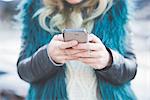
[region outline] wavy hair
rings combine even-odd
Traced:
[[[39,23],[41,27],[52,34],[53,33],[61,32],[63,29],[68,28],[83,28],[87,29],[88,32],[91,32],[93,28],[94,24],[94,19],[97,17],[106,13],[112,5],[113,4],[113,0],[86,0],[85,2],[72,6],[67,5],[65,0],[43,0],[44,6],[44,7],[37,11],[35,15],[39,14]],[[51,20],[48,20],[49,19]]]

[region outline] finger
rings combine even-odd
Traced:
[[[100,50],[102,48],[100,44],[98,43],[80,43],[76,46],[72,48],[74,49],[78,49],[81,50],[79,49],[90,50]]]
[[[77,57],[69,56],[65,56],[65,60],[67,61],[72,60],[77,60],[79,58]]]
[[[54,36],[54,39],[60,41],[64,41],[63,36],[63,34],[58,34]]]
[[[60,56],[56,56],[58,57],[56,59],[58,63],[65,63],[70,60],[77,60],[79,58],[76,57],[64,55]]]
[[[96,43],[101,43],[101,41],[96,35],[92,34],[90,34],[89,37],[89,41]]]
[[[73,60],[77,60],[78,58],[79,57],[75,57],[66,55],[64,56],[62,56],[63,61],[67,62],[68,61]]]
[[[68,55],[72,55],[84,52],[88,51],[86,50],[82,50],[70,49],[64,49],[64,53]]]
[[[82,52],[72,55],[72,56],[86,58],[95,58],[102,57],[103,53],[102,55],[100,51],[84,51],[86,52]]]
[[[97,58],[77,58],[77,60],[87,64],[96,64],[97,62]]]
[[[83,50],[69,49],[59,49],[59,51],[58,49],[56,53],[55,51],[55,55],[57,56],[61,56],[68,55],[69,56],[70,55],[71,56],[78,53],[86,52],[88,50]]]
[[[61,49],[65,49],[73,47],[77,45],[79,43],[75,40],[71,40],[73,41],[64,42],[60,42],[59,45],[60,50]]]

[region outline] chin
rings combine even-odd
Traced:
[[[68,3],[73,4],[77,4],[81,2],[83,0],[66,0]]]

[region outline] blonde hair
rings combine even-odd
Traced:
[[[64,4],[64,0],[43,0],[44,6],[43,8],[37,11],[35,15],[38,15],[39,13],[39,23],[41,27],[52,34],[55,33],[60,32],[65,28],[86,28],[88,32],[91,32],[93,28],[94,24],[94,19],[99,16],[105,14],[106,12],[112,5],[113,0],[87,0],[87,1],[75,6],[76,7],[70,8],[65,6]],[[83,17],[82,14],[82,10],[83,10],[86,9],[86,16]],[[48,22],[47,18],[51,19]]]

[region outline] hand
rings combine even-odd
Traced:
[[[87,50],[84,52],[78,53],[73,55],[73,56],[78,58],[76,59],[84,63],[89,65],[95,69],[101,69],[105,68],[105,67],[110,65],[112,62],[112,58],[109,53],[106,49],[104,45],[98,37],[93,34],[90,34],[89,37],[90,42],[88,43],[81,43],[76,46],[73,47],[73,49],[78,50]]]
[[[79,52],[86,51],[84,50],[78,50],[70,48],[73,47],[77,45],[78,43],[77,41],[73,40],[74,41],[64,42],[63,37],[63,35],[61,34],[57,35],[56,34],[48,45],[48,51],[47,49],[49,57],[51,57],[54,62],[63,64],[64,63],[67,61],[76,59],[78,57],[76,57],[70,56]]]

